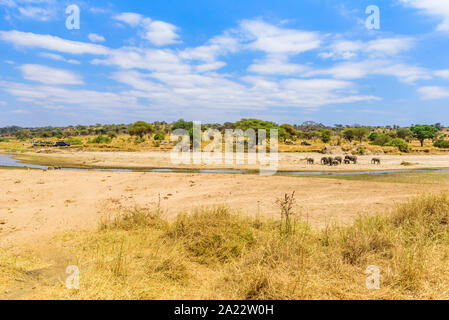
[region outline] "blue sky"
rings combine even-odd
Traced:
[[[272,1],[265,0],[163,1],[67,1],[45,0],[0,0],[0,126],[14,125],[27,126],[94,124],[99,123],[128,123],[139,120],[154,121],[171,121],[181,118],[206,122],[234,121],[244,117],[262,118],[282,123],[297,123],[312,120],[329,124],[404,125],[440,122],[449,126],[449,1],[445,0],[332,0]],[[76,4],[80,9],[80,29],[66,29],[66,7]],[[369,15],[365,11],[370,4],[380,8],[380,29],[368,29],[365,22]]]

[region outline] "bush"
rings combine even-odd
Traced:
[[[374,140],[372,140],[372,144],[380,146],[384,146],[388,144],[392,141],[392,139],[389,135],[380,133],[377,133],[374,138]]]
[[[107,136],[112,139],[117,138],[117,136],[116,132],[112,131],[108,132]]]
[[[442,139],[438,140],[434,143],[434,145],[435,147],[440,148],[449,148],[449,140],[445,140]]]
[[[392,140],[388,143],[384,145],[387,146],[393,146],[398,148],[399,150],[399,151],[407,153],[410,152],[410,147],[407,142],[402,139],[398,138]]]
[[[83,142],[82,141],[78,139],[75,139],[71,138],[73,139],[68,139],[67,141],[70,145],[74,146],[75,145],[83,145]]]
[[[95,138],[91,140],[88,141],[88,143],[93,144],[109,144],[112,140],[111,138],[100,135]]]
[[[160,131],[156,133],[154,137],[154,140],[160,141],[165,140],[165,134],[161,131]]]

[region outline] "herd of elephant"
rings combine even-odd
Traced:
[[[353,156],[347,155],[343,160],[343,158],[339,156],[335,157],[323,157],[321,160],[321,164],[325,165],[336,166],[343,164],[349,164],[354,163],[352,164],[357,164],[358,158],[357,156]],[[372,158],[371,163],[380,165],[381,161],[380,158]],[[308,164],[314,164],[315,160],[311,158],[308,158],[307,161]]]

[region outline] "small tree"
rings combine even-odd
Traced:
[[[354,128],[349,128],[343,131],[343,137],[350,142],[352,142],[352,141],[355,137],[355,135]]]
[[[399,128],[396,133],[398,138],[402,139],[407,141],[412,136],[412,132],[407,128]]]
[[[150,124],[143,121],[139,121],[131,125],[131,126],[128,130],[129,134],[132,136],[139,136],[141,139],[145,135],[153,133],[155,131],[153,126]]]
[[[357,127],[359,128],[354,128],[354,134],[355,138],[357,138],[361,143],[365,137],[369,134],[369,130],[365,127]]]
[[[434,139],[435,135],[438,131],[438,129],[433,126],[429,125],[416,125],[416,126],[409,128],[412,133],[414,138],[418,139],[420,142],[422,148],[424,145],[424,141],[427,139]]]

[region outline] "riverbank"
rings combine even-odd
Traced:
[[[173,164],[170,158],[170,152],[74,152],[67,150],[59,150],[51,153],[44,153],[30,152],[13,154],[15,159],[30,164],[44,166],[60,166],[70,168],[88,169],[92,168],[101,169],[118,169],[141,170],[164,169],[193,170],[238,170],[259,171],[260,165],[236,165],[192,165],[179,165]],[[337,166],[326,166],[320,164],[320,160],[324,155],[317,153],[279,153],[278,172],[296,171],[303,172],[316,172],[320,171],[331,172],[381,171],[386,170],[411,170],[434,169],[444,169],[449,168],[449,155],[389,155],[375,156],[381,159],[381,165],[371,164],[372,156],[359,156],[358,164],[353,164]],[[312,158],[316,162],[312,165],[307,164],[306,158]]]

